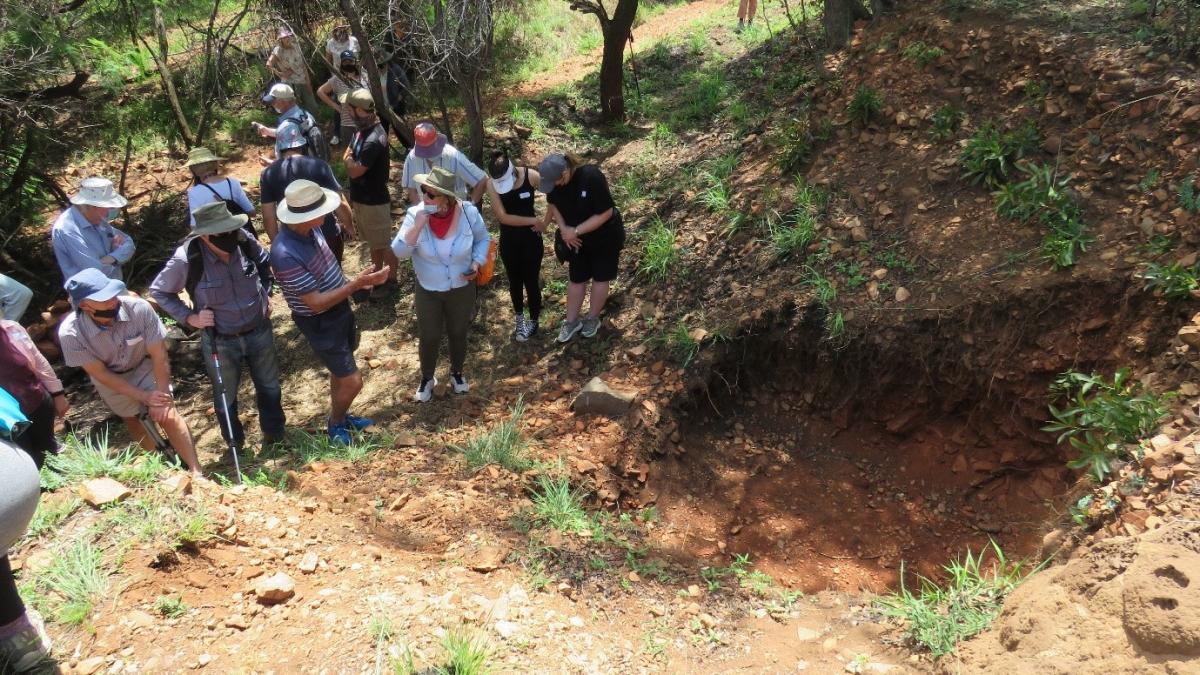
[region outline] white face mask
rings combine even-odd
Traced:
[[[437,204],[423,203],[423,210],[428,214],[436,214],[439,208]]]

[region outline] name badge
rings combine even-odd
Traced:
[[[143,336],[136,336],[131,338],[126,339],[126,344],[129,346],[135,346],[143,341]]]
[[[531,197],[531,193],[527,192],[523,192],[525,193],[519,193],[519,198],[523,199],[527,199]]]
[[[587,197],[587,193],[588,194],[586,190],[582,190],[584,191],[581,191],[581,197]]]

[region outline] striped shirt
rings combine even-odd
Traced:
[[[439,156],[431,159],[419,158],[411,150],[405,158],[402,180],[402,188],[418,189],[414,176],[430,173],[434,167],[441,167],[455,175],[455,191],[460,198],[465,198],[471,189],[486,178],[484,172],[453,146],[447,143]]]
[[[300,297],[313,292],[327,292],[344,286],[347,282],[338,263],[319,228],[306,235],[300,235],[284,224],[273,242],[270,251],[270,263],[287,304],[295,315],[312,316],[316,315]]]

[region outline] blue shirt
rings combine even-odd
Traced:
[[[289,139],[288,135],[290,132],[285,131],[285,127],[288,123],[295,125],[295,130],[302,133],[306,122],[308,118],[308,113],[298,105],[294,104],[291,108],[279,115],[276,126],[276,157],[279,157],[286,148],[281,147],[285,141]]]
[[[92,225],[76,207],[72,206],[61,213],[53,223],[51,234],[53,250],[65,280],[85,269],[96,268],[111,279],[122,279],[121,266],[132,258],[136,246],[132,238],[110,225],[107,218],[97,225]],[[108,255],[116,261],[112,264],[104,264],[99,260]],[[119,245],[113,243],[118,236],[123,240]]]
[[[445,253],[445,241],[439,246],[438,241],[427,226],[422,228],[414,248],[405,243],[405,237],[415,225],[415,217],[422,208],[421,203],[408,209],[400,230],[392,242],[392,249],[398,259],[411,258],[418,283],[427,291],[447,291],[475,282],[461,278],[469,269],[472,262],[482,265],[486,262],[490,237],[479,211],[470,202],[459,202],[457,221],[448,254]]]
[[[316,315],[300,297],[316,291],[327,292],[342,287],[347,283],[340,266],[326,242],[320,228],[315,229],[307,235],[298,234],[287,225],[281,224],[278,234],[270,248],[270,263],[288,306],[296,315],[309,316]]]

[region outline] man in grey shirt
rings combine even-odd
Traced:
[[[111,211],[126,206],[127,200],[116,192],[111,180],[90,176],[82,181],[79,192],[70,198],[72,206],[61,213],[53,223],[51,234],[53,249],[64,278],[69,279],[81,270],[91,268],[97,269],[111,279],[123,279],[121,266],[132,258],[135,248],[133,240],[127,235],[109,224]]]
[[[247,215],[232,215],[223,200],[201,205],[192,213],[195,224],[191,235],[174,253],[150,286],[150,296],[179,323],[204,331],[201,348],[213,387],[214,405],[223,437],[232,429],[233,437],[224,439],[244,448],[244,430],[238,416],[237,395],[244,362],[254,384],[264,446],[282,441],[286,419],[282,408],[278,361],[273,337],[269,296],[274,280],[269,267],[267,253],[250,233],[242,229],[248,221]],[[214,347],[218,353],[229,416],[228,425],[212,357]],[[192,306],[183,303],[178,293],[187,290]]]
[[[59,326],[59,335],[64,361],[68,366],[84,368],[97,392],[113,412],[122,418],[133,438],[150,452],[156,445],[138,419],[147,410],[153,420],[161,425],[171,445],[193,474],[201,474],[192,436],[185,420],[176,408],[170,383],[170,370],[164,341],[166,330],[148,301],[122,294],[126,290],[123,282],[107,278],[98,269],[85,269],[70,277],[65,285],[74,309]]]

